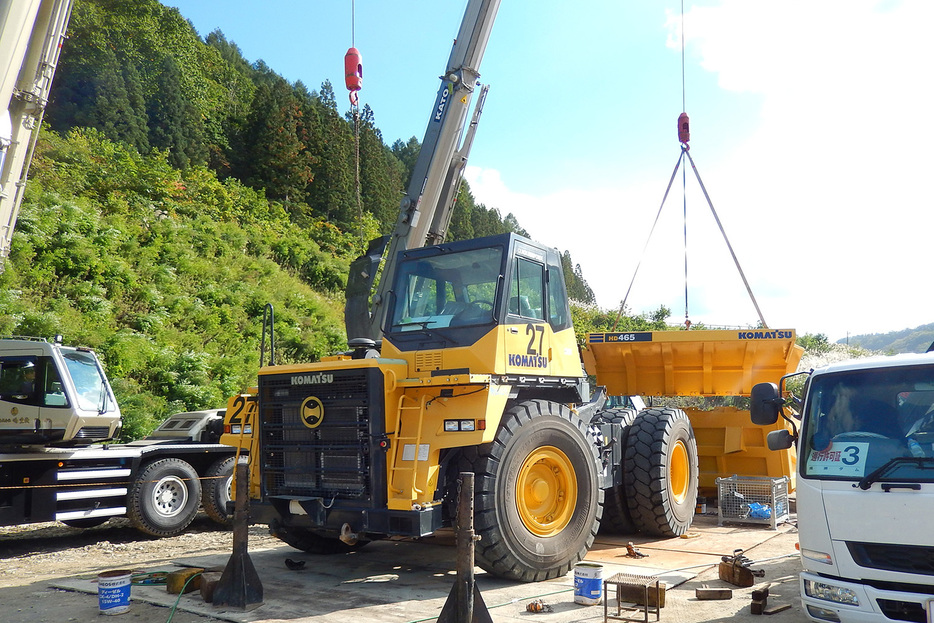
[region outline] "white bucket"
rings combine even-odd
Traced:
[[[601,603],[602,593],[602,574],[603,568],[601,564],[583,562],[576,564],[574,568],[575,573],[574,580],[574,602],[581,605],[596,605]]]
[[[131,571],[125,570],[117,570],[98,574],[99,609],[101,614],[112,615],[126,613],[129,609],[131,586]]]

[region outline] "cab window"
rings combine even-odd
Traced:
[[[508,313],[512,315],[530,319],[544,320],[544,266],[520,257],[515,259],[513,275],[508,301]]]

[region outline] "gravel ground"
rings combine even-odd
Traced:
[[[93,577],[105,570],[153,568],[193,554],[229,554],[232,546],[232,532],[216,525],[205,516],[199,515],[188,531],[176,537],[159,539],[149,538],[130,527],[129,520],[121,518],[112,519],[102,526],[85,530],[70,528],[58,523],[48,523],[0,528],[0,619],[5,623],[25,623],[87,621],[100,614],[96,596],[82,595],[50,588],[48,582],[60,578],[87,575]],[[170,613],[168,609],[135,601],[130,610],[119,620],[152,622],[167,621]],[[281,545],[280,541],[270,536],[265,526],[251,526],[250,531],[250,547],[275,547]],[[171,618],[174,623],[204,623],[212,619],[179,611]]]
[[[233,533],[217,526],[204,516],[200,516],[187,532],[177,537],[160,539],[148,538],[131,528],[127,519],[114,519],[97,528],[80,530],[53,523],[0,529],[0,620],[4,623],[50,623],[97,620],[99,609],[96,595],[57,590],[49,585],[57,580],[84,576],[92,579],[102,571],[118,569],[150,569],[195,556],[230,555]],[[714,565],[686,583],[668,591],[666,607],[661,612],[661,620],[684,622],[733,621],[744,618],[761,622],[763,618],[750,615],[751,588],[740,589],[719,581],[717,569]],[[795,553],[796,530],[788,530],[768,537],[764,542],[744,552],[766,574],[755,586],[771,583],[768,607],[789,604],[789,609],[767,618],[768,623],[787,623],[805,621],[797,594],[798,559],[789,555]],[[153,605],[135,599],[129,611],[118,620],[142,623],[212,623],[215,618]],[[265,526],[251,526],[250,551],[286,547],[269,535]],[[733,599],[724,601],[697,601],[694,588],[704,586],[733,588]],[[572,620],[591,623],[603,620],[603,607],[581,608]],[[508,614],[502,609],[490,611],[496,621],[530,620],[522,605],[521,612]],[[547,615],[535,615],[535,620],[546,623],[552,616]],[[340,613],[334,613],[327,621],[341,621]],[[289,623],[298,623],[301,619],[289,619]],[[314,616],[307,621],[323,620]]]

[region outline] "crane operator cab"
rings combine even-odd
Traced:
[[[523,377],[541,388],[554,388],[562,401],[581,401],[581,396],[563,395],[568,387],[578,382],[582,372],[569,310],[560,256],[558,252],[515,234],[497,236],[414,249],[400,253],[390,296],[390,309],[384,329],[383,357],[408,358],[415,354],[415,372],[439,374],[448,371]]]

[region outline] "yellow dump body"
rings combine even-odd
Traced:
[[[609,395],[678,396],[748,396],[753,385],[760,382],[778,382],[781,376],[795,371],[804,350],[795,344],[795,330],[757,329],[753,330],[719,330],[601,333],[588,334],[583,356],[586,372],[596,376],[597,384],[605,386]]]
[[[586,370],[612,395],[675,396],[748,396],[754,384],[761,382],[777,382],[784,375],[795,371],[804,350],[795,344],[796,335],[793,329],[756,329],[752,330],[717,330],[605,333],[589,334],[582,354]],[[716,490],[716,478],[735,475],[777,477],[788,476],[793,490],[795,459],[792,451],[775,452],[768,450],[765,440],[767,433],[787,425],[781,420],[772,427],[753,426],[748,411],[731,407],[719,407],[712,410],[686,409],[697,440],[701,493],[710,494]]]

